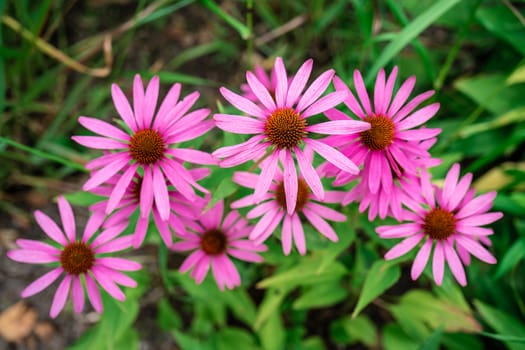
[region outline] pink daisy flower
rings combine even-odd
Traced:
[[[396,66],[386,80],[384,69],[380,71],[376,79],[372,106],[361,75],[359,71],[354,71],[354,83],[359,101],[340,78],[334,77],[334,85],[338,91],[344,91],[348,93],[344,102],[348,108],[364,122],[370,124],[370,129],[356,134],[330,136],[327,142],[338,149],[358,165],[362,165],[366,171],[361,178],[367,177],[369,191],[374,194],[378,192],[381,186],[388,195],[393,187],[394,177],[400,178],[406,172],[417,175],[418,170],[413,160],[419,158],[425,159],[431,156],[421,145],[421,141],[436,137],[442,129],[421,128],[413,129],[427,121],[435,115],[439,108],[439,103],[434,103],[415,111],[418,105],[432,96],[435,91],[427,91],[406,102],[414,87],[416,80],[414,76],[406,80],[394,95],[394,86],[398,75]],[[349,119],[347,115],[335,109],[331,109],[325,113],[328,118],[335,121]]]
[[[191,202],[189,201],[177,191],[172,189],[168,190],[169,205],[170,210],[168,220],[162,220],[158,209],[156,203],[153,203],[151,213],[157,229],[166,246],[170,247],[173,243],[172,232],[169,227],[177,234],[182,234],[186,233],[184,221],[195,219],[195,208],[203,208],[207,203],[203,198],[197,197]],[[105,210],[107,207],[108,199],[101,201],[90,206],[94,220],[90,223],[93,225],[102,225],[105,229],[123,223],[130,224],[130,219],[139,208],[140,204],[141,188],[143,185],[143,178],[139,175],[135,175],[126,189],[118,206],[108,217]],[[138,248],[143,242],[148,231],[150,220],[150,214],[144,217],[139,215],[135,225],[135,231],[133,235],[133,247]],[[109,197],[114,187],[119,180],[119,176],[114,176],[105,183],[91,190],[91,192],[101,196]],[[189,170],[190,175],[196,182],[209,174],[209,169],[198,168]],[[94,226],[94,230],[98,229]]]
[[[421,186],[424,185],[430,186],[430,175],[427,168],[441,164],[441,160],[436,158],[413,158],[413,165],[419,170],[418,176],[404,171],[399,178],[395,173],[391,188],[385,189],[381,183],[376,194],[370,191],[370,183],[369,168],[364,167],[360,174],[349,177],[345,174],[339,173],[333,185],[337,186],[342,185],[348,182],[357,180],[357,184],[346,194],[341,205],[345,206],[352,202],[359,202],[359,212],[363,213],[368,208],[368,219],[372,222],[378,215],[381,219],[385,219],[387,215],[394,217],[397,221],[402,221],[404,209],[403,204],[408,201],[412,202],[411,193],[421,193]],[[427,151],[438,139],[435,138],[423,141],[418,146]],[[427,179],[429,181],[420,181],[420,177]]]
[[[236,286],[240,286],[241,280],[238,271],[229,256],[249,262],[262,262],[263,258],[258,253],[267,250],[266,246],[255,243],[247,238],[251,229],[246,220],[240,217],[239,211],[230,211],[223,220],[223,201],[221,200],[206,212],[202,213],[191,229],[195,233],[189,232],[179,237],[183,240],[173,244],[172,249],[176,251],[193,251],[182,264],[180,270],[183,274],[192,268],[191,276],[199,285],[204,280],[210,267],[216,283],[221,290],[225,288],[232,289]]]
[[[304,143],[304,151],[312,150],[343,171],[356,174],[359,170],[353,162],[338,151],[321,140],[308,137],[310,133],[347,135],[364,131],[370,128],[370,124],[361,121],[345,120],[331,121],[309,125],[308,119],[341,103],[346,96],[346,92],[334,92],[322,97],[321,96],[330,83],[334,74],[334,70],[329,70],[320,75],[303,93],[312,70],[313,60],[309,59],[301,66],[289,84],[283,61],[278,57],[275,61],[274,69],[276,82],[274,98],[262,82],[252,73],[248,71],[246,76],[249,87],[259,100],[257,104],[223,87],[220,90],[225,99],[247,115],[214,114],[214,119],[218,128],[226,131],[239,134],[256,134],[247,141],[237,145],[220,148],[212,154],[223,159],[219,164],[224,167],[236,166],[251,160],[260,161],[265,157],[269,158],[255,187],[255,200],[259,201],[268,190],[277,168],[279,158],[283,164],[288,213],[293,214],[297,202],[298,184],[294,155],[304,180],[318,198],[323,198],[324,190],[319,176],[305,156],[300,147]],[[266,154],[269,147],[270,153]]]
[[[168,220],[170,214],[168,186],[172,185],[177,191],[189,200],[194,200],[196,196],[193,187],[203,190],[194,180],[182,163],[186,161],[197,164],[213,164],[217,162],[207,153],[193,149],[174,147],[178,143],[191,140],[202,135],[213,128],[213,121],[204,119],[210,114],[209,109],[200,109],[187,113],[199,97],[199,92],[194,92],[178,102],[181,88],[180,84],[173,85],[157,112],[155,113],[159,89],[159,78],[156,76],[152,78],[145,91],[140,76],[135,75],[133,90],[133,110],[122,91],[116,84],[112,84],[112,97],[116,108],[126,127],[122,130],[104,121],[88,117],[80,117],[79,122],[86,128],[101,136],[72,136],[73,140],[87,147],[111,151],[88,163],[85,167],[93,171],[90,179],[84,184],[83,189],[88,192],[118,174],[119,178],[110,195],[106,210],[108,214],[116,208],[133,178],[138,172],[143,173],[143,184],[141,188],[140,201],[141,216],[148,216],[154,200],[162,220]]]
[[[455,278],[464,287],[467,283],[464,269],[456,250],[460,253],[462,261],[468,264],[470,254],[487,263],[492,264],[496,263],[496,259],[481,243],[487,244],[488,236],[493,234],[493,230],[481,226],[493,223],[504,215],[500,212],[489,212],[497,192],[490,192],[474,198],[474,190],[469,190],[473,174],[469,173],[459,179],[460,168],[459,164],[454,164],[446,176],[443,189],[424,187],[422,193],[418,200],[424,207],[414,202],[411,208],[414,212],[407,214],[405,218],[413,222],[396,225],[380,226],[376,230],[381,238],[406,238],[386,252],[385,259],[390,260],[401,256],[416,247],[420,241],[424,241],[412,265],[411,276],[413,280],[417,279],[423,271],[429,259],[433,246],[434,250],[432,266],[435,283],[441,286],[446,261]],[[419,195],[414,193],[414,199]]]
[[[125,259],[105,256],[106,254],[123,250],[131,247],[131,236],[124,236],[116,238],[124,229],[126,225],[113,226],[103,231],[92,240],[94,232],[86,229],[81,240],[76,240],[76,226],[73,212],[70,205],[64,197],[58,197],[58,204],[62,225],[62,229],[48,216],[40,211],[35,211],[35,218],[40,227],[54,243],[53,245],[34,240],[20,239],[16,241],[19,248],[10,251],[6,254],[11,259],[22,263],[45,264],[51,263],[58,266],[34,281],[20,293],[23,298],[29,297],[42,291],[50,285],[62,275],[65,275],[57,288],[50,311],[50,315],[53,319],[62,311],[70,291],[75,312],[80,313],[84,306],[85,301],[84,288],[93,307],[99,313],[104,310],[98,284],[114,298],[121,301],[125,300],[125,296],[117,284],[129,287],[136,287],[137,283],[120,271],[135,271],[141,268],[141,264]]]
[[[306,254],[306,244],[303,227],[299,213],[305,216],[308,221],[324,236],[333,242],[337,242],[338,238],[334,230],[326,220],[338,222],[343,222],[347,219],[345,215],[319,203],[340,203],[345,193],[340,191],[327,191],[323,200],[319,199],[314,193],[310,193],[307,183],[303,178],[298,178],[298,193],[294,212],[290,214],[286,211],[288,199],[285,194],[283,172],[277,168],[276,176],[270,187],[270,191],[263,196],[263,202],[248,212],[247,218],[251,219],[261,217],[248,237],[258,243],[262,243],[274,232],[278,225],[282,222],[281,236],[284,255],[290,254],[293,242],[301,255]],[[260,175],[247,172],[235,172],[233,181],[245,187],[254,189]],[[256,203],[253,193],[232,203],[231,207],[235,209],[255,205]]]

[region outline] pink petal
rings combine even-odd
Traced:
[[[422,230],[421,224],[415,223],[405,223],[405,224],[382,226],[376,228],[376,232],[378,233],[381,238],[400,238],[410,236],[415,234]]]
[[[78,275],[73,277],[72,293],[72,298],[75,312],[78,313],[82,312],[84,305],[85,301],[84,292],[79,276]]]
[[[444,249],[441,241],[436,241],[436,245],[434,251],[433,262],[432,266],[433,270],[434,280],[439,287],[442,283],[442,281],[444,273],[444,261],[445,263],[444,254]]]
[[[500,212],[493,212],[491,213],[490,213],[475,215],[465,218],[460,221],[462,225],[467,226],[479,226],[483,225],[490,224],[500,219],[504,215]]]
[[[225,99],[238,109],[244,112],[249,115],[258,117],[259,118],[265,118],[266,114],[263,110],[252,102],[245,98],[235,93],[224,87],[221,87],[220,90],[221,93]]]
[[[284,178],[283,178],[287,209],[288,214],[290,215],[294,213],[297,202],[298,188],[298,182],[297,175],[293,158],[289,150],[284,150],[280,153],[283,154]]]
[[[144,121],[144,100],[145,100],[143,83],[141,78],[139,74],[136,74],[134,78],[133,91],[133,108],[136,121],[139,129],[145,129],[146,127]]]
[[[216,229],[220,228],[224,210],[224,200],[219,200],[214,206],[200,216],[200,220],[204,227],[209,230]]]
[[[411,270],[411,276],[412,280],[416,280],[421,274],[423,272],[428,260],[432,246],[432,239],[427,239],[420,249],[413,263]]]
[[[468,173],[464,176],[463,176],[455,188],[453,196],[449,198],[448,205],[448,210],[452,212],[456,211],[458,205],[463,199],[469,189],[471,182],[473,177],[471,173]]]
[[[259,134],[264,133],[264,128],[265,124],[258,120],[249,117],[233,115],[225,114],[215,114],[213,118],[217,127],[223,130],[234,133],[241,134]]]
[[[86,147],[95,149],[110,150],[117,150],[126,149],[130,146],[128,144],[120,141],[104,137],[96,136],[72,136],[72,139],[76,142]]]
[[[150,128],[152,125],[152,121],[155,111],[158,98],[159,90],[159,76],[154,76],[150,81],[148,85],[146,90],[144,103],[143,108],[143,124],[145,128]]]
[[[118,181],[114,187],[109,197],[105,211],[108,215],[119,206],[122,198],[128,189],[130,185],[133,178],[137,172],[138,164],[133,164],[125,170],[124,174],[121,175]]]
[[[385,73],[384,69],[381,69],[378,74],[376,80],[374,90],[374,110],[376,115],[382,115],[383,113],[383,109],[385,97]]]
[[[323,218],[313,211],[308,208],[309,207],[304,207],[302,211],[305,216],[312,225],[324,236],[330,240],[334,242],[338,242],[338,237],[333,229]]]
[[[157,114],[152,128],[155,130],[158,130],[160,126],[166,122],[165,119],[166,116],[169,112],[176,104],[179,98],[181,89],[181,84],[177,83],[172,86],[167,94],[164,99],[159,109]]]
[[[478,196],[469,202],[460,209],[455,216],[456,219],[461,219],[475,214],[479,214],[481,208],[485,206],[485,204],[489,202],[492,203],[497,194],[495,191]]]
[[[50,312],[50,317],[55,318],[60,312],[63,308],[65,304],[69,291],[71,283],[72,276],[67,274],[59,285],[55,294],[52,304]]]
[[[408,141],[417,141],[426,140],[434,137],[438,135],[442,130],[438,128],[421,128],[417,129],[407,130],[396,132],[396,137],[403,140]]]
[[[304,119],[314,115],[325,112],[331,108],[333,108],[343,102],[347,94],[343,91],[337,91],[329,94],[321,98],[308,107],[301,115]]]
[[[366,116],[361,107],[361,106],[350,90],[344,82],[336,75],[333,80],[335,87],[337,91],[346,91],[348,95],[347,96],[344,102],[351,111],[360,118],[362,119]]]
[[[264,261],[263,257],[256,253],[247,251],[243,251],[232,248],[229,248],[227,251],[228,254],[240,260],[241,260],[254,263],[259,263]]]
[[[434,91],[428,91],[418,95],[414,98],[408,103],[400,110],[396,113],[391,113],[391,118],[395,123],[399,122],[415,109],[419,104],[434,95]]]
[[[405,239],[396,245],[388,251],[385,255],[385,260],[391,260],[401,256],[405,254],[416,246],[421,240],[424,236],[424,234],[420,233],[411,236]]]
[[[414,87],[416,80],[415,76],[411,76],[403,83],[397,92],[392,103],[388,109],[387,114],[388,116],[392,117],[396,114],[406,101],[411,93]]]
[[[271,155],[267,162],[265,162],[260,175],[257,179],[253,184],[255,184],[254,197],[255,203],[258,203],[268,191],[273,180],[277,169],[279,152],[275,151]]]
[[[475,256],[479,259],[485,262],[490,264],[494,264],[497,262],[493,255],[480,244],[474,240],[465,236],[457,236],[456,239],[457,244],[460,245],[470,253]]]
[[[116,84],[112,84],[112,96],[113,102],[119,114],[127,125],[135,132],[139,129],[138,128],[130,105],[127,99],[121,89]]]
[[[80,116],[79,119],[79,123],[89,130],[100,135],[111,138],[128,142],[130,141],[131,137],[120,129],[104,121],[93,118]]]
[[[171,245],[170,249],[174,251],[186,251],[193,250],[199,247],[200,247],[200,242],[180,241]]]
[[[288,256],[290,254],[292,246],[292,231],[291,227],[292,223],[292,220],[290,215],[285,215],[283,222],[281,234],[282,246],[284,254]]]
[[[360,72],[358,70],[354,70],[354,84],[358,95],[362,105],[363,105],[366,115],[370,116],[373,114],[372,111],[368,94]]]
[[[316,203],[311,202],[307,204],[308,208],[315,212],[316,213],[323,218],[329,220],[337,222],[345,222],[347,219],[346,215],[343,214],[335,210],[325,206]]]
[[[288,88],[288,79],[282,58],[281,57],[277,57],[274,62],[274,66],[276,81],[275,97],[276,101],[276,105],[279,107],[284,107],[286,100]]]
[[[257,135],[252,137],[248,140],[242,143],[232,146],[228,146],[220,148],[213,152],[212,155],[217,158],[223,158],[232,156],[237,154],[241,152],[246,149],[248,149],[257,144],[264,139],[265,135]]]
[[[95,248],[108,242],[117,236],[128,226],[128,221],[123,221],[125,222],[120,222],[109,227],[100,233],[93,241],[90,245],[90,246],[95,247]]]
[[[257,174],[241,171],[236,171],[233,176],[232,181],[244,187],[254,189],[256,186],[257,181],[260,177],[260,175],[255,175]]]
[[[247,81],[250,88],[253,93],[262,104],[269,110],[275,110],[276,106],[274,101],[267,89],[251,71],[246,71],[246,77]]]
[[[61,275],[64,270],[60,266],[48,272],[37,279],[27,286],[21,293],[21,298],[26,298],[36,294],[40,292],[46,288],[50,285]]]
[[[197,250],[188,256],[184,261],[178,270],[182,273],[184,273],[191,269],[194,265],[204,257],[205,253],[201,250]]]
[[[206,276],[210,266],[210,257],[206,255],[196,263],[196,264],[193,270],[190,274],[192,278],[194,278],[197,284],[201,284],[204,279]]]
[[[159,167],[153,167],[153,189],[155,204],[158,211],[160,215],[160,218],[164,221],[168,220],[170,213],[170,205],[168,191],[166,184],[166,181]]]
[[[294,214],[292,217],[292,232],[296,247],[298,251],[303,256],[306,252],[306,245],[303,228],[300,220],[298,215]]]
[[[397,128],[402,131],[418,126],[426,122],[436,114],[439,109],[440,105],[439,103],[434,103],[424,107],[398,123]]]
[[[295,147],[295,153],[299,167],[300,173],[303,177],[305,181],[316,197],[320,200],[324,200],[325,194],[324,189],[319,176],[313,167],[312,163],[312,159],[310,159],[297,147]]]
[[[102,265],[106,267],[114,270],[127,271],[136,271],[142,268],[141,264],[131,260],[121,258],[113,257],[101,257],[97,259],[97,265]]]
[[[331,135],[344,135],[353,134],[368,130],[371,128],[371,124],[366,122],[350,120],[338,120],[336,121],[330,121],[312,125],[307,127],[306,129],[308,132],[312,132]]]
[[[115,160],[91,175],[90,179],[83,185],[83,191],[89,191],[103,183],[109,179],[122,169],[129,163],[129,159],[124,156]]]
[[[396,65],[391,72],[386,83],[384,91],[382,111],[381,114],[386,114],[392,97],[394,85],[397,77],[397,75],[398,69]],[[376,113],[378,113],[377,110],[376,108]]]
[[[147,217],[152,209],[154,199],[154,195],[153,170],[148,166],[144,166],[144,172],[143,179],[140,192],[140,217]]]
[[[368,169],[369,173],[368,174],[368,181],[369,189],[372,194],[376,194],[378,192],[380,184],[380,180],[382,176],[382,172],[386,172],[389,170],[381,168],[382,163],[381,161],[382,153],[377,151],[371,151],[369,160]]]
[[[132,244],[133,237],[132,235],[128,235],[126,236],[122,236],[115,239],[107,243],[103,244],[99,247],[95,249],[95,253],[98,254],[109,253],[113,252],[120,251],[130,248]],[[148,222],[148,220],[144,221]]]
[[[103,311],[103,307],[100,292],[97,285],[96,284],[91,277],[87,274],[83,275],[85,277],[87,293],[91,304],[95,310],[95,311],[99,313]]]
[[[323,93],[327,88],[331,81],[335,73],[333,69],[330,69],[319,76],[310,86],[304,93],[300,99],[296,107],[297,111],[301,112],[308,107],[318,99]]]
[[[269,226],[278,215],[279,211],[278,209],[273,209],[275,210],[270,210],[260,219],[259,220],[250,234],[249,237],[251,240],[255,240],[260,236],[261,236],[265,233],[266,233]]]
[[[308,139],[304,142],[310,146],[313,150],[319,154],[329,162],[337,167],[342,170],[348,172],[352,174],[356,174],[359,172],[359,168],[349,159],[340,152],[334,148],[328,145],[317,140],[312,139]]]
[[[444,247],[445,257],[452,272],[454,276],[458,282],[461,286],[466,286],[467,282],[464,270],[460,260],[451,243],[447,240],[448,241],[444,241]]]
[[[298,70],[291,82],[288,89],[288,93],[286,99],[286,107],[292,107],[295,103],[304,89],[308,80],[310,76],[313,64],[313,59],[309,59],[304,62]]]
[[[21,239],[17,239],[16,242],[17,245],[24,250],[30,250],[39,251],[52,255],[60,255],[61,251],[57,248],[46,243],[38,241],[33,240]]]
[[[169,149],[168,153],[181,160],[196,164],[205,165],[212,165],[216,164],[216,161],[209,153],[198,150],[187,148],[177,148],[173,149]]]
[[[11,250],[6,253],[9,258],[18,262],[27,263],[42,264],[55,262],[59,261],[59,257],[45,252],[33,250],[19,249],[21,250]]]
[[[93,266],[92,270],[94,277],[102,287],[109,294],[114,298],[120,301],[125,301],[125,296],[121,289],[115,283],[112,278],[105,273],[105,270],[101,269],[97,266]]]
[[[69,203],[63,196],[58,196],[58,205],[62,223],[62,227],[63,227],[67,237],[70,242],[75,242],[75,232],[76,228],[74,215],[71,207]]]

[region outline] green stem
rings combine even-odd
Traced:
[[[247,62],[248,68],[250,71],[253,67],[253,45],[254,41],[253,28],[253,0],[247,0],[247,7],[246,22],[249,33],[249,35],[247,39]]]
[[[39,157],[53,161],[62,164],[71,168],[85,172],[88,172],[88,170],[84,168],[84,166],[66,159],[41,151],[17,142],[13,140],[0,136],[0,143],[4,143]]]

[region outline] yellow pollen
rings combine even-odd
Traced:
[[[82,242],[75,242],[69,244],[65,247],[61,253],[60,258],[60,262],[63,269],[69,274],[77,275],[88,272],[94,264],[95,260],[95,256],[93,250],[86,244]]]
[[[364,119],[365,122],[369,122],[371,124],[371,128],[361,133],[361,139],[368,149],[373,150],[383,150],[389,146],[393,141],[395,132],[395,128],[394,124],[390,118],[381,115],[377,116],[373,115],[375,116],[368,117]]]
[[[435,240],[445,240],[455,233],[455,229],[456,221],[453,214],[441,208],[436,208],[429,211],[426,216],[424,220],[423,230],[429,237]]]
[[[303,179],[298,179],[298,190],[296,203],[295,212],[298,212],[305,206],[309,199],[309,187]],[[287,207],[286,196],[284,188],[284,182],[281,182],[278,186],[276,192],[276,200],[281,207],[286,210]]]
[[[204,252],[209,255],[217,255],[221,254],[226,251],[227,243],[227,238],[225,234],[221,231],[217,229],[213,229],[205,232],[201,238],[201,247]]]
[[[286,148],[290,149],[299,144],[306,137],[307,133],[305,129],[307,125],[306,120],[301,117],[294,109],[285,107],[276,110],[269,116],[264,127],[266,136],[267,136],[269,141],[279,149]]]
[[[165,147],[163,139],[156,130],[149,129],[145,129],[137,132],[132,136],[129,147],[132,158],[142,165],[151,164],[156,162],[162,158],[165,152]]]

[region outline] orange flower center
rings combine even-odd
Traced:
[[[373,116],[365,118],[364,121],[371,124],[371,128],[367,130],[360,133],[362,141],[368,149],[373,150],[383,150],[389,146],[393,141],[395,132],[395,128],[394,124],[390,118],[381,115],[379,116]]]
[[[61,265],[66,272],[73,275],[77,275],[88,272],[94,264],[95,260],[95,256],[93,250],[86,244],[82,242],[74,242],[67,245],[63,250],[60,255],[60,261]]]
[[[441,208],[435,208],[428,212],[424,220],[423,230],[429,237],[435,240],[445,240],[451,236],[455,231],[456,220],[453,214]]]
[[[145,129],[139,131],[132,136],[129,147],[130,149],[131,157],[139,163],[144,165],[149,164],[153,164],[162,158],[166,150],[163,139],[157,131],[150,129]]]
[[[217,229],[213,229],[208,231],[207,231],[202,235],[201,240],[201,247],[204,252],[209,255],[217,255],[221,254],[226,251],[227,243],[227,239],[225,234],[221,231]]]
[[[268,118],[264,127],[266,136],[267,136],[269,141],[278,148],[292,148],[300,143],[305,137],[307,133],[305,130],[307,123],[302,117],[291,108],[284,107],[286,108],[280,108],[273,112]]]

